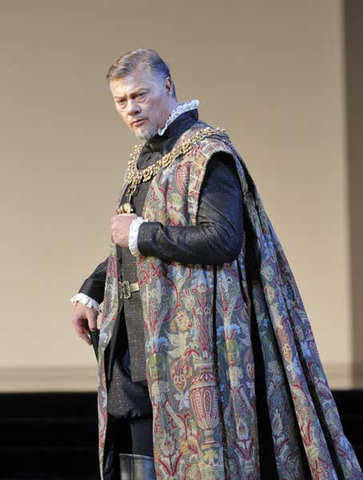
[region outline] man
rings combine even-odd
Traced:
[[[90,345],[89,330],[95,330],[99,303],[103,301],[99,354],[99,418],[101,475],[105,479],[212,479],[306,479],[361,478],[361,471],[352,448],[343,433],[338,414],[319,359],[308,319],[294,279],[279,241],[268,218],[249,172],[224,131],[213,128],[198,120],[197,101],[179,104],[168,67],[154,50],[140,49],[121,56],[110,69],[107,76],[117,111],[136,137],[145,142],[131,156],[116,215],[111,220],[111,242],[109,258],[99,265],[72,300],[75,304],[72,320],[78,334]],[[120,434],[121,425],[130,429],[131,444],[125,445]]]

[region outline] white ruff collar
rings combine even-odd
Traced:
[[[178,117],[182,114],[188,111],[193,110],[198,108],[200,101],[195,99],[188,102],[186,102],[179,104],[176,108],[172,110],[163,128],[158,130],[158,135],[163,135],[170,124]]]

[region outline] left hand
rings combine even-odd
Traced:
[[[125,248],[129,246],[129,234],[130,226],[133,220],[137,218],[137,214],[131,213],[133,214],[119,214],[111,218],[111,240],[120,246]]]

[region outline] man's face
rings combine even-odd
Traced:
[[[110,87],[117,111],[127,125],[138,139],[148,140],[157,134],[158,129],[163,127],[171,111],[174,107],[176,102],[172,95],[172,82],[170,78],[164,80],[159,77],[153,75],[149,68],[140,66],[127,76],[123,78],[111,80]]]

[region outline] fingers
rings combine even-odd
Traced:
[[[89,329],[92,331],[98,330],[97,329],[97,322],[98,312],[94,309],[87,309],[86,314],[88,322]]]
[[[137,215],[133,213],[129,214],[118,214],[112,217],[110,222],[111,224],[111,229],[120,228],[128,228],[132,221],[137,218]]]
[[[89,308],[79,303],[75,307],[72,316],[72,322],[77,335],[89,345],[93,344],[92,343],[89,336],[89,330],[97,330],[97,320],[98,312],[94,309]]]
[[[128,247],[128,242],[130,226],[133,221],[138,216],[134,213],[129,214],[119,214],[112,217],[110,222],[111,224],[111,236],[112,242],[117,244],[122,247]]]
[[[136,217],[138,216],[134,213],[121,213],[123,214],[118,214],[111,217],[111,223],[112,223],[122,218],[123,219],[127,218],[132,219],[138,218]]]
[[[79,337],[83,340],[89,345],[93,344],[92,343],[89,337],[88,332],[88,328],[85,324],[81,325],[79,321],[78,323],[73,322],[75,330]]]
[[[93,345],[92,344],[91,340],[88,334],[86,333],[83,333],[79,334],[79,337],[83,340],[89,345]]]

